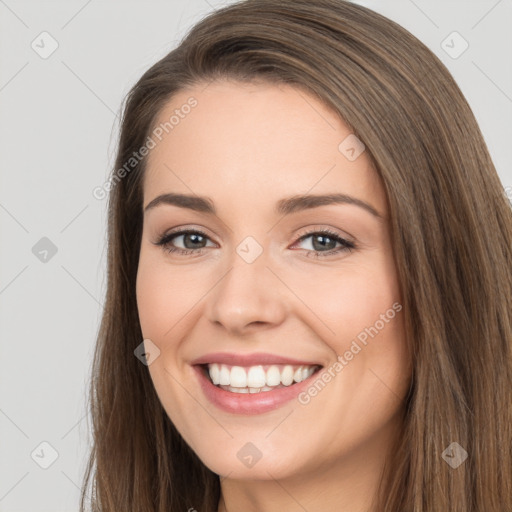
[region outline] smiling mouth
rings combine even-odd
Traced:
[[[323,367],[319,365],[257,365],[248,367],[227,365],[227,364],[210,363],[201,365],[203,373],[210,382],[217,387],[233,393],[257,393],[271,391],[285,387],[289,387],[308,379]]]

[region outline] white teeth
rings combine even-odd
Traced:
[[[234,366],[231,368],[230,379],[230,386],[238,388],[243,388],[247,387],[247,374],[243,367],[238,366]]]
[[[249,391],[250,390],[246,387],[240,388],[229,386],[228,385],[228,389],[230,392],[239,393],[248,393]]]
[[[216,364],[212,364],[209,369],[209,373],[212,380],[213,384],[218,385],[220,382],[220,370],[218,365]]]
[[[276,366],[270,366],[267,371],[266,374],[266,384],[269,386],[275,386],[279,385],[281,381],[281,377],[279,368]]]
[[[254,388],[259,388],[265,386],[266,382],[266,376],[262,366],[254,366],[249,369],[247,376],[247,386]]]
[[[219,384],[222,385],[229,385],[230,383],[230,371],[225,365],[221,365],[219,375]]]
[[[283,370],[281,374],[281,381],[283,385],[288,386],[292,384],[294,376],[294,372],[292,366],[288,365],[286,365]]]
[[[291,365],[271,365],[266,371],[262,365],[253,366],[248,368],[239,366],[230,366],[222,364],[213,363],[208,365],[209,375],[213,384],[218,385],[233,392],[250,393],[258,393],[261,391],[269,391],[278,387],[289,386],[294,383],[298,383],[310,377],[318,366],[301,366],[295,367]]]

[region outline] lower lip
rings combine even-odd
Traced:
[[[206,397],[216,406],[226,412],[237,414],[250,415],[260,414],[274,410],[297,397],[303,390],[309,386],[312,379],[316,378],[320,370],[316,372],[304,381],[285,387],[269,391],[261,391],[258,393],[236,393],[227,391],[213,384],[205,375],[201,366],[194,366],[202,389]]]

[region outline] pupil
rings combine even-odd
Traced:
[[[316,241],[320,239],[324,240],[330,240],[332,244],[333,243],[335,244],[336,242],[328,236],[319,235],[313,238],[313,247],[316,249],[320,248],[320,249],[324,248],[325,250],[326,246],[325,243],[321,243],[318,248],[317,246],[316,248]],[[331,247],[334,248],[334,247],[335,246]]]
[[[193,243],[198,243],[201,241],[197,239],[199,239],[203,238],[202,235],[191,233],[193,234],[187,234],[184,238],[184,240],[187,240],[187,237],[191,237],[193,239]],[[185,245],[187,245],[186,242]],[[191,247],[194,248],[196,247]]]

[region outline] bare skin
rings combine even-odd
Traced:
[[[159,398],[177,429],[207,467],[221,476],[222,496],[218,512],[370,511],[371,498],[377,487],[386,455],[396,435],[410,382],[410,358],[404,333],[400,294],[390,239],[387,202],[383,187],[364,150],[353,162],[339,145],[352,132],[335,114],[310,95],[291,87],[221,81],[199,85],[178,93],[158,116],[163,123],[192,95],[198,103],[150,152],[144,183],[144,208],[157,196],[170,192],[209,197],[216,207],[216,215],[162,203],[145,211],[137,284],[137,297],[142,334],[160,349],[160,356],[148,367]],[[323,368],[314,378],[328,372],[331,378],[319,391],[308,391],[273,410],[258,414],[237,414],[221,409],[205,396],[191,361],[213,352],[245,354],[260,352],[320,363]],[[284,214],[274,212],[277,201],[299,194],[344,194],[369,204],[380,216],[354,203],[329,204]],[[187,250],[189,254],[170,253],[156,243],[173,228],[202,230],[207,236],[177,235],[167,246]],[[262,248],[258,257],[249,264],[236,249],[249,236]],[[237,455],[250,442],[262,457],[250,467]],[[355,245],[349,250],[330,235],[321,235],[325,228]]]

